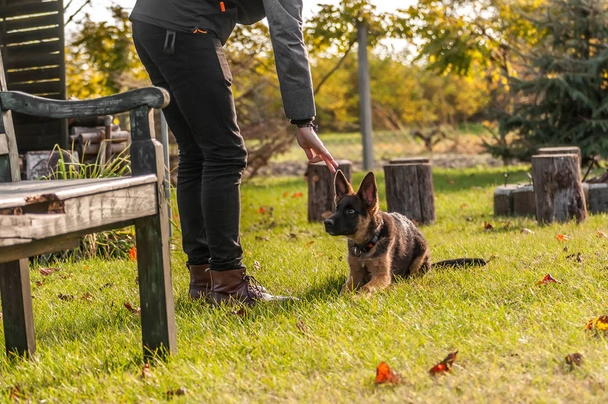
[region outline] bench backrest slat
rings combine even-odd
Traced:
[[[11,111],[2,109],[2,120],[0,130],[0,182],[15,182],[20,180],[19,158],[16,139]],[[0,91],[7,91],[7,85],[2,57],[0,52]]]

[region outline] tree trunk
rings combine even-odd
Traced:
[[[436,222],[434,199],[434,190],[433,186],[431,166],[428,159],[415,159],[414,163],[407,163],[389,164],[384,166],[385,176],[387,208],[388,212],[397,212],[406,216],[420,225],[429,224]]]
[[[308,165],[308,222],[317,222],[325,220],[335,209],[334,196],[335,198],[334,179],[335,175],[331,172],[324,162],[312,163]],[[351,162],[347,160],[339,160],[339,169],[342,170],[346,178],[351,182]]]
[[[539,223],[565,222],[574,218],[580,223],[586,219],[587,213],[585,199],[582,187],[579,160],[576,154],[545,154],[532,156],[532,171],[536,205],[536,218]]]

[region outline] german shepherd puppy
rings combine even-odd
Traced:
[[[341,289],[341,294],[357,290],[361,293],[371,293],[385,289],[391,284],[394,276],[406,277],[424,273],[431,269],[430,252],[427,242],[414,223],[402,214],[382,212],[379,208],[377,183],[372,171],[365,176],[356,194],[342,172],[337,170],[334,183],[336,211],[324,221],[326,232],[334,236],[343,235],[348,238],[348,261],[350,272],[346,282]],[[433,265],[451,266],[472,265],[485,265],[485,260],[473,258],[442,261]]]

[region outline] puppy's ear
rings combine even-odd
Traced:
[[[335,200],[336,206],[340,200],[347,195],[355,193],[352,187],[341,170],[337,170],[335,176],[334,180],[335,194]]]
[[[374,213],[379,209],[378,190],[376,181],[375,176],[373,172],[369,172],[365,177],[362,182],[357,193],[359,197],[363,200],[368,209]]]

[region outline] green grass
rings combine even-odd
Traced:
[[[272,292],[300,297],[298,301],[262,304],[240,316],[225,308],[212,308],[190,301],[187,296],[188,280],[184,256],[178,249],[172,254],[173,278],[178,330],[178,353],[165,362],[153,363],[150,376],[142,377],[140,318],[123,307],[126,301],[138,307],[137,269],[133,261],[88,260],[54,264],[58,271],[44,277],[34,265],[32,271],[37,351],[32,360],[0,358],[0,398],[6,403],[17,393],[24,402],[249,402],[256,403],[313,402],[324,403],[415,402],[494,403],[517,402],[605,402],[608,398],[608,338],[587,333],[584,324],[595,315],[608,314],[608,238],[599,238],[596,231],[608,232],[607,214],[594,215],[581,225],[573,223],[538,226],[533,218],[493,217],[493,189],[504,182],[503,169],[472,169],[459,170],[433,169],[438,223],[420,228],[430,243],[434,260],[465,256],[495,257],[485,268],[433,271],[420,278],[404,280],[371,297],[338,296],[338,292],[347,274],[345,239],[328,236],[320,223],[307,223],[306,183],[299,177],[256,178],[243,186],[242,238],[248,270]],[[398,385],[374,385],[375,368],[383,360],[402,377]],[[459,352],[451,374],[432,378],[427,371],[454,349]],[[576,352],[583,353],[584,363],[570,371],[563,357]],[[512,167],[510,181],[524,181],[529,167]],[[549,272],[562,283],[536,284]],[[378,171],[381,195],[384,199],[383,174]],[[484,220],[494,225],[494,231],[484,231]],[[562,243],[555,237],[561,233],[572,238]],[[357,186],[364,173],[355,173],[354,182]],[[73,300],[61,300],[58,294],[73,296]],[[583,262],[568,257],[579,252]],[[185,388],[185,395],[174,395],[178,388]],[[521,234],[523,226],[535,233]]]

